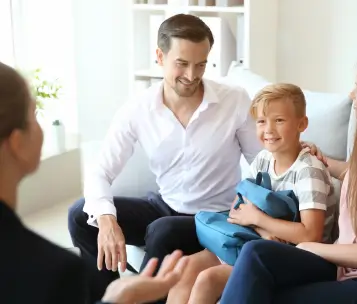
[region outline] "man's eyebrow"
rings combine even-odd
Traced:
[[[183,59],[178,58],[177,60],[176,58],[176,62],[188,63],[189,62]],[[198,63],[198,65],[201,64],[206,64],[207,62],[207,60],[205,60],[203,61]]]
[[[188,63],[188,61],[187,61],[179,58],[175,60],[178,62]]]

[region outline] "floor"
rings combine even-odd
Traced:
[[[69,206],[78,198],[74,198],[69,200],[50,208],[42,210],[33,214],[28,215],[22,218],[24,224],[29,228],[40,235],[58,245],[65,248],[71,248],[73,247],[69,233],[67,227],[67,215]],[[132,275],[132,272],[126,271],[122,276]]]
[[[68,207],[78,198],[74,198],[69,200],[50,208],[41,210],[41,211],[26,216],[22,219],[25,225],[42,236],[51,241],[62,247],[67,248],[73,247],[67,227],[67,217]]]

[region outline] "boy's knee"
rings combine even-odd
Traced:
[[[211,286],[214,286],[216,282],[217,276],[214,270],[210,268],[203,271],[201,271],[197,277],[195,285],[201,289],[202,288],[211,288]]]
[[[196,264],[195,257],[191,255],[186,257],[188,261],[187,262],[187,266],[181,279],[179,284],[183,286],[183,285],[187,286],[186,285],[190,286],[191,289],[192,287],[196,281],[199,274],[201,273],[202,269],[199,265]]]

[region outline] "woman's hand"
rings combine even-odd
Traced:
[[[108,287],[102,300],[102,301],[112,303],[146,303],[155,301],[164,298],[172,287],[179,281],[187,265],[188,260],[184,257],[182,259],[182,252],[176,251],[165,258],[157,275],[153,276],[158,263],[157,259],[151,259],[140,275],[122,278],[113,281]]]
[[[327,159],[323,154],[321,150],[313,143],[301,141],[301,144],[302,148],[309,148],[310,150],[310,154],[316,156],[319,160],[323,162],[326,167],[328,167],[328,163]]]

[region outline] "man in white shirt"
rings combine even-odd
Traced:
[[[195,16],[180,14],[172,17],[163,22],[159,30],[157,56],[158,62],[163,68],[164,80],[141,93],[119,110],[108,133],[96,168],[85,182],[84,199],[79,200],[69,210],[69,229],[74,245],[80,248],[83,258],[93,267],[99,267],[102,286],[95,286],[98,295],[96,300],[102,296],[108,284],[118,277],[117,266],[119,261],[123,271],[126,267],[126,244],[146,247],[146,255],[142,268],[152,256],[161,260],[176,249],[181,249],[186,254],[192,254],[202,249],[197,240],[193,215],[200,210],[220,211],[229,209],[231,203],[235,196],[235,187],[240,180],[239,163],[242,152],[249,164],[261,149],[255,135],[255,125],[249,114],[250,100],[247,93],[242,88],[233,88],[202,78],[207,64],[207,59],[214,41],[211,31],[204,22]],[[159,194],[151,194],[145,198],[133,198],[113,197],[110,188],[112,182],[120,173],[133,152],[136,141],[140,143],[148,157],[151,169],[156,176],[156,180],[159,187]]]

